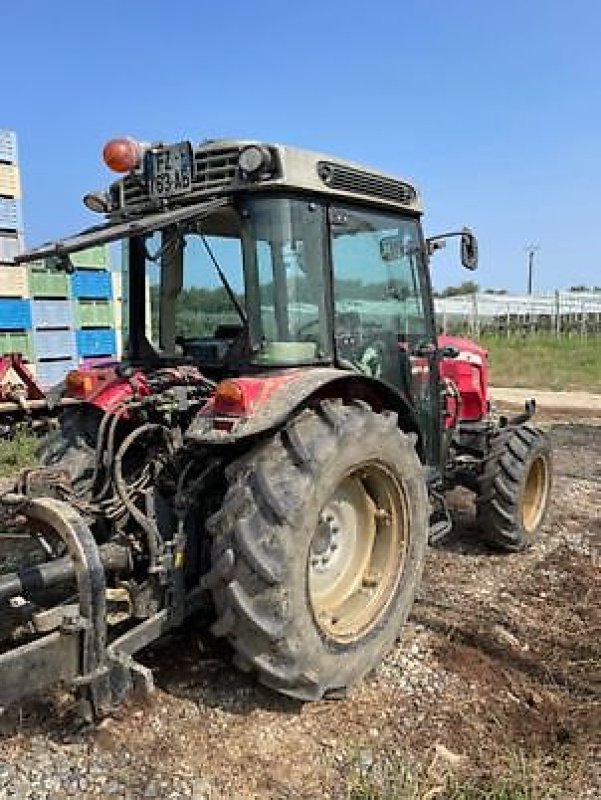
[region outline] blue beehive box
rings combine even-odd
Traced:
[[[0,299],[0,330],[22,330],[31,328],[32,324],[31,301],[27,299]]]
[[[34,299],[32,302],[32,312],[33,326],[36,328],[67,328],[72,327],[73,321],[72,304],[70,300],[56,300]]]
[[[79,299],[112,299],[112,287],[111,272],[104,270],[87,270],[76,270],[72,277],[72,293],[74,298]]]
[[[34,351],[38,359],[67,358],[74,358],[76,354],[74,331],[70,329],[62,330],[42,329],[44,330],[34,330],[33,338],[34,340]]]
[[[17,141],[15,132],[4,129],[0,129],[0,162],[5,162],[13,164],[17,164]]]
[[[76,369],[77,365],[75,359],[71,358],[43,362],[39,361],[36,365],[36,376],[38,381],[43,388],[47,388],[55,385],[63,381],[70,370]]]
[[[115,331],[112,329],[95,329],[90,329],[80,330],[76,331],[77,350],[79,357],[100,356],[113,356],[116,352],[116,342]]]
[[[22,224],[21,201],[2,197],[0,197],[0,229],[11,231],[22,231]]]

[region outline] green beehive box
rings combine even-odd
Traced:
[[[101,245],[77,252],[71,254],[70,258],[73,265],[78,268],[85,268],[98,269],[106,268],[108,264],[108,250],[106,245]]]
[[[31,333],[26,332],[0,332],[0,355],[11,353],[19,353],[28,360],[33,360],[33,350]]]
[[[30,295],[33,297],[44,297],[67,298],[69,295],[69,277],[66,273],[43,270],[31,270],[29,282],[30,284]]]
[[[113,305],[111,301],[96,300],[88,301],[75,301],[75,324],[77,328],[96,327],[114,327],[115,321]]]

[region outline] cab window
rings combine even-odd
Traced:
[[[400,377],[399,347],[404,342],[412,344],[431,336],[425,311],[422,265],[422,251],[417,221],[392,215],[341,208],[330,210],[330,222],[335,308],[335,338],[338,358],[348,362],[365,373],[397,385]]]

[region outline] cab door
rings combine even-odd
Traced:
[[[437,466],[439,459],[439,398],[436,341],[428,280],[419,220],[391,213],[338,206],[330,209],[329,218],[333,277],[334,329],[336,356],[343,366],[351,366],[394,387],[406,396],[416,412],[425,440],[428,464]]]

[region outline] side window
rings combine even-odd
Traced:
[[[202,340],[219,340],[209,361],[218,361],[227,348],[226,344],[240,334],[242,325],[240,309],[244,308],[244,287],[241,244],[238,217],[231,210],[204,222],[204,228],[196,226],[184,233],[167,229],[146,239],[147,309],[147,338],[156,350],[166,355],[179,354],[203,357],[199,350]],[[223,347],[218,346],[223,339]]]
[[[330,210],[330,224],[334,279],[335,322],[336,340],[339,357],[349,361],[366,373],[397,383],[399,366],[398,350],[400,342],[414,342],[422,340],[429,334],[424,306],[420,272],[421,254],[418,223],[410,219],[403,220],[396,216],[338,208]]]

